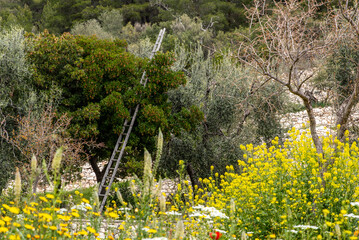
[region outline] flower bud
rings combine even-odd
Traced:
[[[157,185],[155,195],[155,197],[156,195],[159,199],[162,194],[161,192],[162,186],[162,179],[160,179]]]
[[[15,202],[18,204],[20,201],[21,189],[21,177],[19,169],[16,166],[15,182],[14,190],[15,198]]]
[[[56,152],[52,162],[52,169],[57,173],[59,170],[61,163],[63,151],[63,147],[60,147]]]
[[[97,209],[99,208],[100,204],[98,193],[98,190],[99,188],[97,183],[93,191],[93,196],[95,204]]]
[[[176,239],[183,239],[184,237],[184,224],[182,220],[179,220],[177,223],[176,227],[175,238]]]
[[[144,157],[144,173],[143,182],[144,186],[143,191],[143,196],[145,196],[150,193],[150,182],[152,178],[152,171],[151,173],[152,165],[152,159],[150,153],[145,148]]]
[[[33,176],[35,176],[37,172],[37,159],[35,155],[33,155],[31,161],[31,172]]]
[[[335,224],[335,231],[338,238],[339,239],[341,239],[341,233],[340,226],[337,224]]]
[[[241,236],[241,240],[246,240],[247,239],[247,235],[245,231],[242,231]]]
[[[159,198],[160,204],[160,210],[161,212],[165,212],[166,210],[166,197],[164,192],[163,194],[161,194]]]
[[[116,193],[117,197],[122,205],[124,205],[124,201],[122,196],[119,190],[116,190]]]
[[[236,210],[235,201],[233,198],[232,198],[230,202],[230,211],[233,216]]]
[[[131,180],[130,183],[130,190],[133,195],[137,194],[136,193],[136,191],[135,180]]]

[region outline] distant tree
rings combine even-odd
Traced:
[[[238,52],[238,60],[250,67],[265,79],[272,80],[276,82],[292,94],[300,98],[308,114],[312,138],[318,153],[323,153],[322,144],[317,133],[316,126],[316,121],[313,109],[313,100],[310,94],[308,82],[313,81],[317,68],[320,59],[324,59],[329,53],[328,49],[330,49],[336,41],[335,34],[332,27],[334,25],[329,21],[336,18],[328,18],[328,22],[316,22],[315,19],[319,4],[314,0],[309,1],[291,0],[280,2],[271,2],[275,6],[269,9],[273,15],[262,15],[262,1],[254,1],[255,5],[250,11],[249,14],[251,21],[251,33],[247,36],[241,36],[245,39]]]
[[[210,172],[210,166],[214,166],[217,172],[224,172],[227,165],[234,165],[242,153],[239,147],[240,144],[254,142],[269,141],[275,137],[281,135],[281,130],[279,122],[276,116],[280,109],[280,90],[278,93],[276,85],[261,87],[258,82],[252,81],[252,76],[247,70],[237,65],[231,54],[221,55],[206,55],[204,50],[199,46],[188,51],[185,47],[177,47],[175,69],[182,69],[189,78],[187,85],[171,91],[170,98],[174,107],[179,109],[193,105],[199,106],[204,115],[204,119],[195,131],[172,137],[165,147],[165,153],[163,159],[163,171],[175,169],[179,158],[184,160],[193,173],[201,177],[208,176]]]
[[[122,34],[122,27],[123,18],[119,10],[112,10],[110,11],[105,11],[96,19],[91,19],[87,21],[83,22],[79,22],[74,25],[71,30],[71,33],[75,35],[83,35],[87,36],[96,35],[98,38],[103,39],[120,38]]]
[[[0,27],[3,28],[9,28],[17,26],[22,28],[27,31],[31,31],[33,27],[33,14],[30,8],[26,4],[24,5],[20,3],[20,1],[1,0],[0,3],[1,8],[0,9]]]
[[[91,7],[91,0],[70,0],[66,1],[54,0],[48,0],[43,8],[40,26],[40,30],[46,29],[51,32],[61,34],[61,33],[70,31],[72,26],[77,22],[80,22],[89,19],[84,19],[84,11],[87,7]]]
[[[150,2],[153,6],[157,6],[159,9],[159,14],[158,18],[162,21],[169,21],[179,17],[180,16],[185,14],[192,18],[199,18],[203,20],[204,29],[211,24],[215,30],[229,31],[242,26],[246,26],[248,22],[245,16],[245,7],[250,7],[253,1],[221,1],[217,0],[195,1],[183,0],[179,1],[169,0],[150,0]]]
[[[185,14],[170,21],[162,22],[158,24],[137,26],[132,27],[132,34],[127,34],[127,36],[135,36],[131,38],[134,39],[131,43],[136,43],[138,39],[142,39],[147,37],[154,40],[159,29],[166,28],[167,30],[166,38],[163,41],[163,48],[165,51],[169,51],[173,49],[178,45],[185,46],[188,50],[197,46],[198,43],[202,44],[202,46],[208,46],[213,44],[213,36],[214,38],[213,26],[204,26],[203,21],[199,18],[192,18]],[[126,38],[127,40],[126,35],[122,35]]]
[[[32,15],[32,25],[38,28],[40,24],[40,21],[43,9],[47,2],[46,0],[15,0],[19,6],[27,6],[30,8]]]
[[[339,100],[336,109],[337,119],[336,124],[340,126],[337,133],[338,139],[343,139],[345,136],[345,132],[348,128],[350,117],[359,100],[359,65],[357,61],[358,55],[359,40],[358,42],[359,34],[359,4],[356,2],[351,2],[347,0],[340,0],[338,1],[340,12],[336,16],[341,20],[339,21],[346,23],[340,30],[343,31],[344,40],[349,43],[348,49],[352,49],[351,53],[342,50],[339,54],[340,58],[338,62],[343,65],[338,70],[336,80],[339,86],[336,92]]]
[[[123,16],[120,11],[121,10],[115,9],[114,9],[110,11],[105,11],[99,16],[99,20],[101,23],[101,25],[105,31],[109,33],[113,36],[119,38],[120,38],[122,29],[123,27]]]
[[[92,19],[85,22],[75,24],[71,31],[72,34],[75,35],[79,35],[90,36],[95,35],[97,38],[102,39],[110,39],[114,37],[110,34],[111,33],[106,32],[100,24],[96,19]]]
[[[90,162],[95,172],[98,182],[102,179],[103,174],[97,166],[97,161],[108,157],[113,148],[121,129],[124,119],[130,116],[129,109],[141,103],[141,108],[129,142],[128,161],[140,161],[144,147],[150,150],[155,147],[154,139],[160,126],[166,138],[172,134],[177,135],[182,131],[191,131],[201,119],[202,115],[198,108],[192,107],[173,110],[166,93],[170,90],[186,83],[183,73],[170,70],[173,60],[170,54],[164,54],[158,53],[152,61],[141,59],[125,51],[126,42],[118,40],[100,40],[95,37],[75,36],[68,34],[57,37],[46,32],[36,36],[32,36],[28,39],[35,45],[28,55],[34,67],[34,81],[40,91],[49,92],[54,85],[62,90],[61,101],[57,109],[59,113],[67,113],[72,119],[69,131],[73,137],[90,140],[94,139],[98,143],[104,143],[106,148],[92,151]],[[144,88],[140,83],[141,74],[145,69],[148,77],[148,84]],[[126,159],[122,166],[123,171],[126,164]]]

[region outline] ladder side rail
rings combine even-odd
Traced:
[[[155,53],[159,50],[165,31],[165,27],[164,29],[161,29],[158,37],[152,51],[151,50],[151,54],[149,58],[150,60],[154,57]],[[146,76],[146,71],[144,71],[142,75],[140,83],[144,85],[145,86],[147,81]],[[145,82],[145,83],[143,82],[144,80]]]
[[[99,188],[99,194],[101,194],[103,186],[105,185],[107,176],[109,172],[109,168],[111,168],[113,160],[114,160],[116,153],[119,147],[120,147],[119,144],[122,139],[122,134],[125,130],[125,126],[124,126],[122,132],[119,137],[117,141],[116,145],[110,159],[110,161],[107,167],[104,175]],[[162,35],[164,32],[162,28],[158,37],[151,53],[150,59],[152,59],[156,50],[158,49],[158,45]],[[141,78],[140,83],[143,84],[143,81],[147,82],[146,79],[146,71],[144,71]],[[127,119],[126,119],[124,125],[127,123]],[[120,153],[120,157],[117,159],[119,159],[122,157]],[[128,132],[130,132],[129,130]]]
[[[155,52],[159,51],[161,45],[164,35],[166,29],[164,28],[161,37],[160,35],[159,43]]]
[[[161,29],[158,37],[151,53],[150,58],[151,60],[154,57],[155,53],[159,50],[159,46],[160,46],[165,32],[165,28],[163,29]]]
[[[158,38],[157,39],[154,47],[151,54],[150,59],[152,59],[154,55],[159,49],[160,46],[165,32],[165,28],[161,30]],[[126,146],[128,141],[129,136],[132,130],[133,125],[139,109],[139,104],[138,104],[132,117],[130,126],[128,130],[128,134],[127,134],[124,142],[122,146]],[[147,77],[145,80],[146,75],[146,71],[144,71],[141,78],[141,83],[145,78],[144,86],[145,86],[147,82]],[[122,147],[120,154],[118,158],[119,159],[121,159],[124,152],[124,147]],[[117,162],[113,172],[116,173],[119,165],[119,161]],[[114,177],[110,180],[109,186],[111,186],[113,181]],[[109,165],[107,169],[108,170],[111,165]],[[107,195],[106,193],[105,196]]]
[[[115,161],[115,157],[121,142],[128,122],[128,119],[125,120],[123,127],[122,132],[119,137],[115,146],[115,148],[111,156],[110,161],[107,167],[104,175],[100,185],[98,194],[102,196],[101,192],[102,192],[104,187],[106,187],[106,180],[108,179],[108,175],[111,167],[114,161],[117,163],[113,169],[111,178],[104,195],[100,207],[101,213],[106,202],[112,184],[119,166],[120,161],[122,157],[135,121],[139,108],[140,104],[137,104],[135,111],[132,117],[130,125],[125,136],[124,142],[121,144],[121,148],[120,153],[116,161]],[[154,55],[159,49],[165,32],[165,28],[160,31],[160,32],[152,51],[150,58],[151,60]],[[146,78],[146,71],[144,71],[141,78],[140,83],[146,86],[148,78]]]
[[[163,28],[165,29],[162,29],[159,35],[155,45],[153,49],[151,54],[150,59],[152,59],[155,54],[159,49],[161,45],[165,31],[167,29]],[[149,78],[145,78],[144,81],[143,86],[145,87],[147,83],[148,79]],[[146,71],[144,71],[144,75],[143,76],[145,75]],[[141,82],[142,84],[142,80],[141,78]]]
[[[124,126],[120,135],[117,140],[115,147],[110,158],[110,160],[108,164],[102,179],[100,185],[99,190],[99,194],[101,193],[102,189],[102,188],[105,184],[107,175],[108,175],[110,169],[114,160],[119,147],[120,147],[120,144],[123,138],[123,133],[125,132],[125,128],[127,127]],[[127,118],[124,123],[124,125],[126,125],[128,121]]]
[[[122,145],[118,159],[121,159],[125,151],[125,148],[129,139],[130,133],[132,129],[138,112],[140,104],[139,103],[136,107],[136,108],[132,117],[130,125],[123,144]],[[114,168],[113,173],[112,175],[105,194],[102,200],[102,201],[100,208],[101,213],[104,207],[108,196],[110,191],[110,188],[115,178],[116,173],[118,169],[120,162],[121,161],[116,161],[116,164]]]

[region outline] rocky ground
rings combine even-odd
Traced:
[[[335,134],[336,127],[335,125],[336,117],[332,107],[325,107],[321,108],[314,108],[315,115],[317,122],[317,127],[318,133],[321,137],[327,134]],[[296,129],[303,130],[308,129],[309,125],[309,120],[306,111],[299,111],[301,112],[288,113],[280,116],[280,120],[282,127],[286,129],[290,129],[294,126]],[[64,186],[64,190],[68,191],[81,188],[88,188],[96,185],[96,177],[90,165],[87,162],[82,168],[81,176],[81,180],[68,183]],[[175,180],[165,179],[162,185],[162,192],[169,194],[175,191],[177,187],[177,183]],[[352,117],[352,122],[359,122],[359,109],[356,109]],[[294,103],[301,103],[300,99],[296,98],[292,96],[289,96],[290,101]],[[50,191],[49,187],[44,188],[39,188],[38,191],[41,192],[45,190]],[[105,161],[100,164],[100,168],[103,168],[106,163]],[[318,93],[316,97],[320,98],[324,97]]]

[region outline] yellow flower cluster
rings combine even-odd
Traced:
[[[227,166],[225,174],[219,175],[214,167],[211,167],[212,176],[205,179],[200,179],[201,186],[193,186],[184,176],[184,161],[180,161],[180,181],[174,194],[167,196],[159,191],[161,184],[151,178],[146,186],[139,180],[131,180],[129,187],[132,199],[129,203],[121,198],[117,202],[112,201],[103,214],[97,213],[96,199],[85,198],[78,190],[73,196],[67,193],[43,194],[30,201],[24,200],[19,202],[0,201],[0,239],[166,239],[209,239],[215,236],[222,240],[231,239],[358,239],[359,199],[359,164],[358,160],[359,148],[355,142],[341,142],[329,135],[322,138],[324,154],[318,154],[308,132],[301,133],[293,128],[289,133],[289,138],[281,142],[277,137],[269,144],[239,146],[244,153],[237,166]],[[148,193],[141,191],[141,183],[145,189]],[[118,192],[122,189],[114,189]]]
[[[331,136],[322,137],[324,155],[318,154],[308,131],[301,134],[297,130],[292,129],[289,133],[290,138],[280,144],[278,138],[274,139],[269,147],[265,144],[256,147],[252,145],[240,146],[245,153],[242,160],[237,161],[239,171],[235,172],[232,167],[227,167],[227,171],[217,183],[210,179],[206,179],[202,181],[212,192],[211,197],[206,198],[208,205],[221,209],[229,209],[231,200],[235,202],[236,208],[235,216],[239,230],[253,232],[253,236],[263,239],[274,234],[286,239],[298,239],[298,232],[303,232],[312,236],[320,234],[326,238],[339,235],[335,230],[335,226],[339,226],[341,234],[351,235],[357,226],[357,209],[354,205],[358,201],[359,191],[358,179],[359,171],[358,157],[359,149],[355,141],[350,144],[347,140],[344,144]],[[352,215],[347,213],[353,211]],[[308,228],[302,226],[313,226]]]

